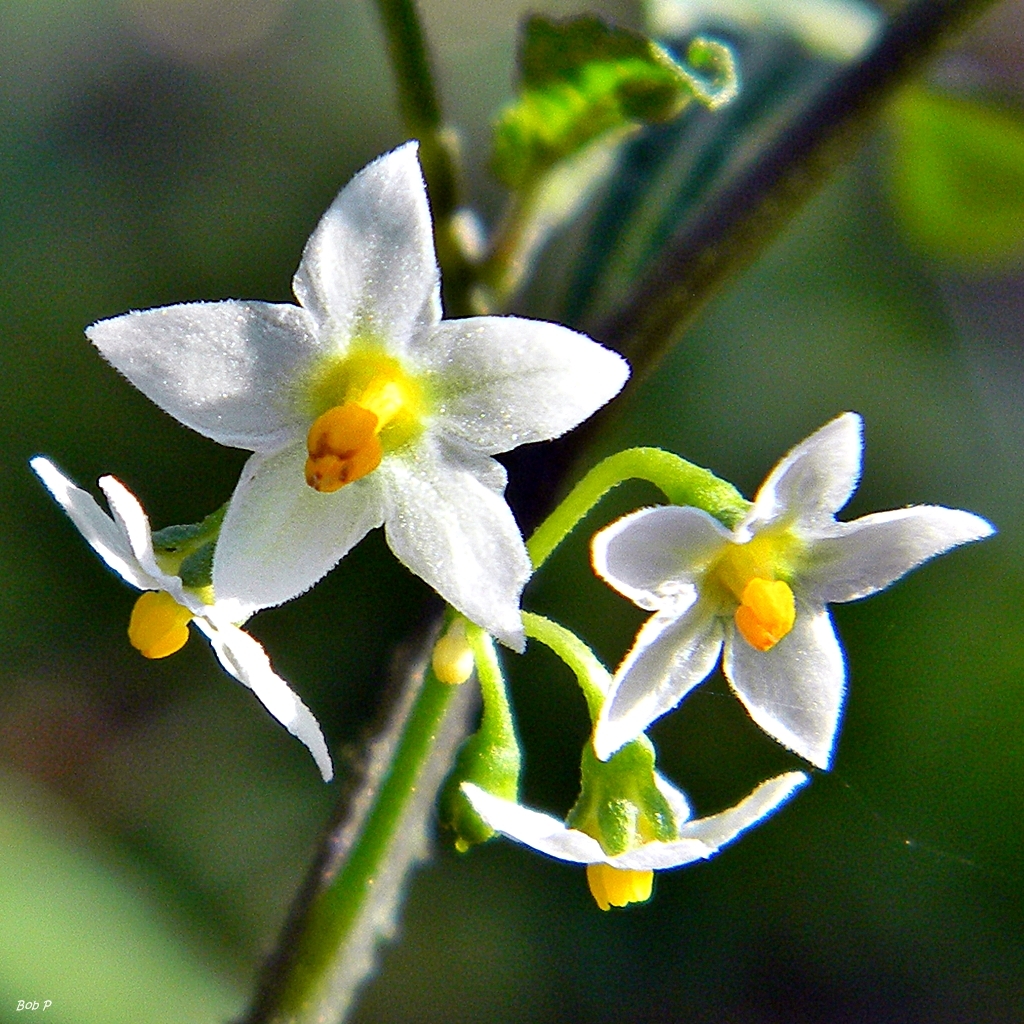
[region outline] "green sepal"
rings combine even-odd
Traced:
[[[651,841],[670,842],[678,837],[678,823],[669,803],[655,783],[655,753],[653,745],[645,735],[623,747],[605,763],[597,758],[591,743],[586,743],[581,760],[581,793],[567,819],[567,824],[595,838],[610,857]]]
[[[212,583],[212,566],[213,554],[227,507],[226,503],[198,523],[167,526],[153,533],[152,537],[155,559],[162,570],[172,575],[179,575],[185,586],[196,588],[208,586]]]
[[[208,541],[185,557],[180,565],[178,574],[184,586],[188,588],[197,590],[212,586],[212,575],[215,541]]]
[[[1018,259],[1024,250],[1024,114],[971,99],[943,94],[918,85],[906,89],[889,110],[894,135],[890,168],[890,182],[899,222],[911,244],[931,256],[964,264],[998,264]]]
[[[495,834],[474,809],[461,789],[462,782],[471,782],[495,796],[518,803],[521,766],[521,753],[502,669],[491,637],[474,624],[467,624],[467,638],[472,649],[483,701],[483,710],[479,728],[462,746],[439,799],[439,815],[441,823],[455,832],[455,847],[461,852],[492,838]]]
[[[687,68],[653,40],[590,15],[555,20],[533,15],[524,22],[519,49],[520,97],[499,114],[494,127],[492,170],[501,181],[514,191],[525,191],[557,164],[576,155],[601,136],[634,125],[672,120],[695,98],[712,108],[721,105],[736,95],[738,79],[731,51],[721,43],[702,39],[692,41],[686,56],[693,68]]]

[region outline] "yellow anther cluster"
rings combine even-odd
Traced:
[[[383,450],[377,434],[380,428],[379,417],[374,413],[353,401],[330,409],[314,421],[307,435],[308,456],[305,469],[306,483],[321,493],[331,493],[375,470],[381,462]]]
[[[736,610],[734,618],[738,631],[751,646],[762,652],[770,649],[791,631],[795,620],[795,602],[792,590],[784,581],[755,578],[749,581],[742,592],[741,603]]]
[[[590,890],[600,909],[607,912],[611,906],[623,907],[631,903],[646,902],[651,897],[653,882],[653,870],[641,871],[616,868],[604,863],[595,863],[587,866],[587,879]]]
[[[436,643],[432,655],[432,668],[438,680],[445,684],[456,685],[466,682],[471,676],[475,666],[473,653],[466,636],[466,621],[460,615],[452,623],[448,630]]]
[[[140,596],[133,607],[128,628],[128,634],[131,644],[147,658],[157,659],[169,656],[184,646],[189,636],[188,624],[193,617],[192,613],[174,600],[171,595],[163,591],[147,591]]]

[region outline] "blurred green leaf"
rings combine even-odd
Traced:
[[[588,15],[557,21],[534,15],[526,20],[521,37],[519,57],[521,88],[519,97],[498,116],[494,129],[492,168],[500,180],[513,190],[524,191],[559,162],[571,158],[603,136],[629,126],[673,119],[695,98],[712,108],[727,102],[737,91],[737,76],[731,53],[725,45],[704,39],[693,40],[686,55],[693,71],[676,61],[668,51],[644,36]]]
[[[895,136],[890,169],[890,181],[899,220],[910,241],[929,255],[960,262],[993,264],[1011,260],[1024,252],[1024,117],[974,100],[940,94],[919,85],[907,89],[892,106],[890,117]]]

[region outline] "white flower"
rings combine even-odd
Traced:
[[[598,575],[641,607],[656,612],[639,633],[634,646],[618,670],[595,729],[595,749],[605,759],[673,707],[714,669],[724,642],[723,669],[732,687],[759,727],[821,769],[829,766],[845,691],[846,665],[825,604],[855,600],[879,591],[927,559],[993,532],[991,524],[968,512],[933,506],[916,506],[869,515],[852,522],[837,522],[833,515],[847,503],[859,480],[862,452],[862,420],[850,412],[836,418],[789,452],[770,473],[745,519],[731,532],[702,510],[671,505],[641,510],[612,524],[593,538],[593,564]]]
[[[252,450],[224,521],[212,571],[218,603],[233,604],[240,613],[284,602],[311,587],[370,530],[384,523],[388,542],[397,557],[465,615],[514,648],[524,646],[518,599],[531,567],[512,513],[502,497],[507,476],[491,455],[559,435],[585,419],[619,392],[629,373],[624,360],[589,339],[555,324],[502,316],[443,321],[430,215],[414,142],[370,163],[343,189],[310,238],[292,285],[300,306],[234,301],[180,305],[132,313],[95,324],[86,332],[105,357],[146,395],[184,424],[222,443]]]
[[[107,515],[89,493],[73,484],[48,458],[34,457],[30,465],[100,558],[130,585],[145,592],[168,596],[144,606],[141,618],[150,620],[137,626],[139,603],[133,613],[133,642],[152,658],[171,653],[183,645],[189,620],[206,635],[225,670],[253,691],[273,717],[308,747],[325,781],[333,777],[332,763],[324,738],[314,715],[273,670],[261,644],[227,618],[219,603],[205,603],[201,594],[183,585],[180,577],[165,572],[157,562],[148,518],[135,496],[116,478],[104,475],[99,482],[113,515]],[[136,641],[148,632],[166,633],[170,631],[179,634],[155,653]]]
[[[603,909],[649,898],[652,872],[677,867],[708,858],[749,828],[766,818],[809,780],[804,772],[789,772],[764,782],[738,804],[720,813],[704,818],[694,819],[687,798],[661,776],[655,773],[656,784],[670,805],[677,824],[678,835],[676,840],[647,842],[614,856],[609,856],[595,838],[566,824],[557,818],[492,795],[472,783],[464,782],[461,787],[477,813],[493,829],[544,854],[561,860],[588,865],[588,878],[593,894]]]

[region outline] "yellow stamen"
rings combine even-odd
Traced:
[[[587,879],[590,890],[600,909],[606,911],[612,906],[623,907],[631,903],[645,902],[650,898],[653,884],[653,870],[642,871],[616,868],[602,862],[588,865],[587,870]]]
[[[330,409],[315,420],[307,435],[308,456],[305,469],[306,483],[321,493],[331,493],[375,470],[382,460],[383,450],[377,435],[380,425],[378,415],[359,404],[350,401]]]
[[[742,593],[741,602],[735,613],[735,622],[738,630],[745,640],[758,651],[768,651],[790,632],[795,620],[795,602],[792,590],[784,581],[766,579],[755,577],[747,583]]]
[[[175,601],[168,593],[161,591],[148,591],[140,595],[133,608],[128,628],[128,634],[131,644],[147,658],[158,659],[171,655],[185,645],[189,635],[188,624],[193,617],[192,613]]]
[[[460,616],[455,618],[448,630],[435,644],[432,656],[433,671],[440,682],[455,686],[465,682],[470,678],[475,667],[474,657],[466,635],[466,621]]]

